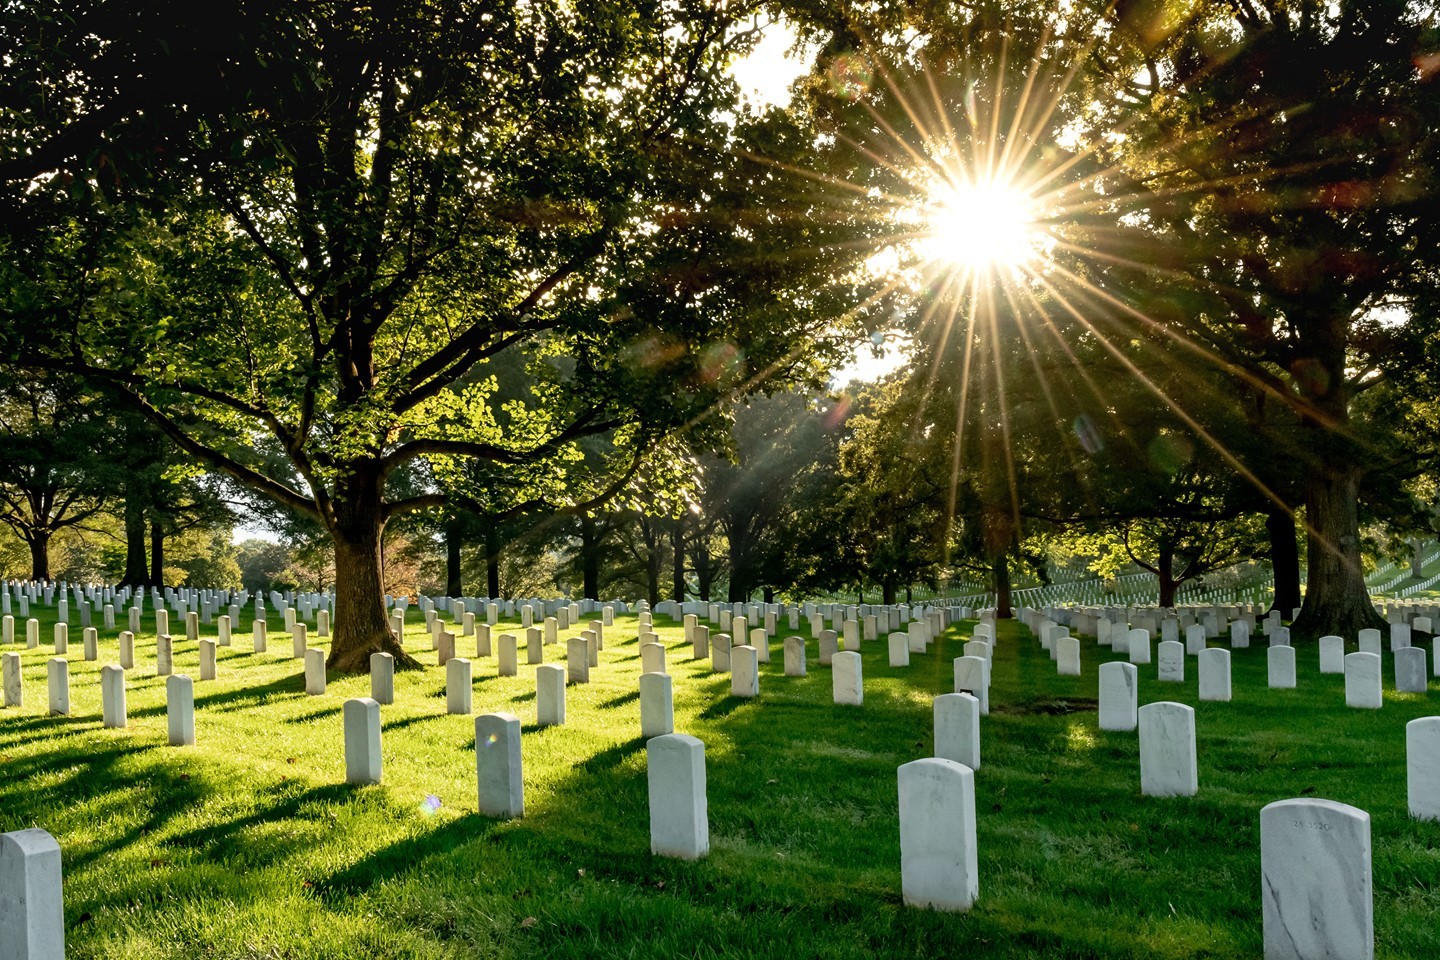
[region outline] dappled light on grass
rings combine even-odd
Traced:
[[[525,818],[500,822],[475,813],[474,717],[447,716],[426,634],[413,623],[405,644],[428,668],[396,675],[396,702],[383,708],[384,782],[358,789],[343,785],[340,703],[369,692],[367,677],[334,677],[322,698],[286,691],[299,666],[282,653],[249,654],[243,624],[235,647],[221,649],[219,679],[200,684],[196,747],[166,748],[162,689],[153,675],[153,636],[142,636],[130,680],[131,728],[100,731],[95,662],[73,661],[73,719],[45,717],[39,705],[0,712],[0,828],[41,825],[61,838],[67,871],[67,916],[91,918],[71,928],[70,957],[194,958],[291,955],[332,960],[364,954],[419,960],[485,955],[504,958],[741,955],[789,960],[966,955],[1029,960],[1041,949],[1100,957],[1182,956],[1185,943],[1227,960],[1259,955],[1258,911],[1252,886],[1229,881],[1254,873],[1256,815],[1265,802],[1300,791],[1357,804],[1375,816],[1377,874],[1408,879],[1377,884],[1377,915],[1398,953],[1417,956],[1433,925],[1434,902],[1407,878],[1423,876],[1440,825],[1411,822],[1404,809],[1403,744],[1394,729],[1429,709],[1420,700],[1388,701],[1383,712],[1344,708],[1342,677],[1322,676],[1302,658],[1298,691],[1267,690],[1264,648],[1235,651],[1235,703],[1197,703],[1201,794],[1180,804],[1139,797],[1134,735],[1094,731],[1095,646],[1086,643],[1084,678],[1059,677],[1039,643],[1013,621],[999,624],[990,715],[981,720],[984,765],[976,777],[982,896],[973,913],[955,918],[900,907],[895,767],[932,752],[932,698],[953,688],[952,663],[973,625],[960,623],[904,668],[890,668],[883,641],[864,641],[865,707],[838,707],[810,639],[808,677],[785,677],[780,655],[761,667],[760,697],[724,712],[729,680],[690,658],[679,624],[658,623],[674,682],[676,728],[705,742],[712,853],[696,863],[667,862],[649,855],[645,752],[634,701],[633,618],[617,619],[591,683],[567,688],[567,724],[524,734]],[[497,678],[494,659],[476,658],[475,708],[534,719],[533,675]],[[1142,689],[1142,698],[1197,702],[1195,680]],[[27,685],[42,679],[48,650],[23,651]],[[199,659],[196,644],[177,640],[176,665],[183,673]],[[266,701],[239,695],[255,686],[271,688]]]

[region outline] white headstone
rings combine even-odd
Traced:
[[[757,651],[748,644],[731,648],[731,695],[739,697],[757,697],[759,690],[758,659]]]
[[[785,637],[783,644],[785,676],[807,676],[806,642],[803,637],[796,635]]]
[[[394,700],[394,659],[391,654],[384,652],[372,653],[369,660],[371,683],[371,698],[380,704],[391,704]]]
[[[1290,646],[1272,646],[1267,650],[1268,687],[1278,689],[1292,689],[1296,687],[1296,669],[1295,648]]]
[[[1207,647],[1207,640],[1204,627],[1198,624],[1190,624],[1185,629],[1186,655],[1197,655]]]
[[[1358,652],[1349,654],[1344,659],[1346,705],[1354,708],[1379,709],[1383,704],[1381,681],[1382,666],[1380,653]]]
[[[976,842],[974,775],[972,769],[949,759],[927,758],[904,764],[898,768],[902,893],[905,904],[945,911],[967,911],[978,897],[978,852]]]
[[[1140,706],[1138,716],[1141,792],[1147,796],[1193,796],[1198,789],[1194,709],[1187,705],[1165,700]],[[1213,652],[1229,653],[1216,647]]]
[[[731,652],[732,648],[730,635],[723,633],[718,633],[714,637],[711,647],[711,669],[717,672],[729,672],[731,663]]]
[[[1138,628],[1129,630],[1126,637],[1129,662],[1138,665],[1149,665],[1152,661],[1152,656],[1150,634],[1148,630]]]
[[[838,704],[863,705],[863,683],[861,654],[851,651],[842,651],[836,653],[832,661],[832,689],[834,702]]]
[[[50,834],[39,828],[0,834],[0,956],[8,960],[65,960],[61,850],[58,844]]]
[[[536,668],[536,691],[537,725],[543,727],[565,724],[566,669],[556,664],[542,664]]]
[[[456,715],[468,715],[472,712],[473,686],[472,663],[466,658],[454,657],[446,662],[446,692],[447,714]]]
[[[195,745],[194,686],[190,677],[182,674],[175,674],[166,679],[168,741],[171,746]]]
[[[1199,656],[1199,699],[1211,701],[1230,701],[1232,695],[1230,650],[1217,647],[1203,650]]]
[[[102,719],[103,725],[108,728],[121,729],[127,727],[127,716],[125,678],[125,672],[119,665],[112,664],[101,667]]]
[[[652,854],[694,860],[705,855],[709,850],[704,745],[698,739],[682,734],[669,734],[652,738],[647,743],[647,770]]]
[[[588,643],[584,637],[572,637],[567,640],[566,648],[567,656],[567,669],[570,682],[577,683],[589,683],[589,656]]]
[[[511,818],[523,816],[523,788],[521,750],[521,724],[516,716],[505,712],[479,715],[475,721],[475,741],[479,812],[485,816]]]
[[[518,676],[518,660],[517,639],[515,635],[507,633],[501,633],[498,638],[498,676]]]
[[[661,643],[655,642],[640,643],[641,665],[642,673],[666,673],[665,648]]]
[[[325,652],[320,649],[307,649],[304,653],[304,668],[305,688],[307,695],[316,696],[324,694],[326,690]]]
[[[1157,656],[1157,676],[1159,681],[1166,682],[1184,682],[1186,653],[1184,644],[1177,641],[1163,641],[1158,645]]]
[[[955,692],[967,692],[979,699],[981,715],[989,715],[988,686],[988,665],[982,657],[961,656],[953,661],[953,665]]]
[[[206,638],[198,641],[199,661],[199,679],[203,681],[217,679],[217,646],[216,641]]]
[[[253,652],[258,653],[262,653],[267,651],[267,622],[261,618],[252,622],[252,636]]]
[[[1378,629],[1370,628],[1360,629],[1358,634],[1359,652],[1372,653],[1379,656],[1382,651],[1382,644],[1381,633]]]
[[[1055,643],[1057,674],[1063,676],[1081,676],[1080,642],[1079,638],[1065,636],[1056,638]]]
[[[1099,669],[1098,723],[1101,730],[1127,731],[1135,730],[1137,726],[1138,696],[1138,668],[1129,662],[1111,661],[1101,665]]]
[[[13,706],[18,707],[23,706],[23,683],[21,654],[17,653],[5,653],[0,655],[0,682],[3,682],[3,705],[7,707]]]
[[[1324,674],[1344,674],[1344,639],[1338,636],[1330,635],[1320,637],[1318,641],[1319,651],[1319,673]]]
[[[1231,647],[1237,649],[1250,647],[1250,627],[1248,622],[1244,620],[1238,620],[1230,624],[1230,639]],[[1272,637],[1272,644],[1275,642]]]
[[[1374,951],[1370,816],[1360,809],[1328,800],[1302,798],[1277,801],[1266,806],[1260,812],[1262,914],[1265,960],[1340,960],[1372,960]]]
[[[889,665],[893,667],[908,666],[910,661],[909,635],[904,633],[893,632],[888,635]]]
[[[346,769],[346,782],[353,785],[380,784],[382,773],[380,706],[375,700],[368,698],[353,698],[345,700],[342,710],[343,716]]]
[[[668,674],[661,672],[646,672],[639,677],[641,737],[648,738],[674,733],[673,696],[673,680]]]
[[[1398,692],[1427,693],[1429,678],[1426,653],[1423,647],[1405,646],[1394,650],[1395,687]]]
[[[1440,820],[1440,715],[1411,720],[1406,727],[1407,779],[1409,813],[1413,817],[1426,820]]]
[[[48,708],[50,716],[68,716],[70,712],[69,697],[69,684],[68,661],[62,657],[49,658],[47,663],[48,699]]]
[[[933,701],[934,756],[959,763],[973,770],[977,770],[981,767],[980,750],[980,722],[979,699],[968,694],[952,693],[937,696]]]

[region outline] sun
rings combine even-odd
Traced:
[[[928,193],[920,251],[927,260],[979,272],[1019,267],[1039,253],[1043,237],[1036,225],[1037,216],[1033,199],[1019,189],[998,182],[942,183]]]

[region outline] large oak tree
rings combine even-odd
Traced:
[[[1,165],[17,227],[4,238],[11,291],[5,330],[28,361],[103,381],[197,460],[323,526],[335,546],[337,601],[331,667],[362,670],[377,649],[404,657],[387,628],[380,587],[381,535],[392,517],[445,504],[432,466],[465,457],[505,467],[572,462],[577,441],[604,434],[615,455],[605,468],[621,476],[664,434],[790,367],[855,294],[812,279],[845,275],[858,249],[834,243],[845,223],[811,215],[812,189],[781,171],[803,157],[811,139],[778,114],[761,117],[739,108],[726,64],[748,41],[753,5],[700,2],[500,5],[456,0],[413,3],[207,4],[228,27],[199,40],[124,3],[32,4],[3,23],[11,71]],[[484,365],[528,364],[533,385],[524,399],[500,401]],[[261,447],[283,449],[287,468],[268,471]]]

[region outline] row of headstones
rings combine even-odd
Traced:
[[[1201,700],[1229,700],[1231,696],[1231,665],[1229,649],[1207,647],[1202,627],[1194,624],[1187,628],[1186,643],[1167,639],[1158,644],[1157,677],[1161,682],[1184,682],[1186,655],[1197,656]],[[1319,669],[1322,674],[1345,674],[1347,702],[1351,706],[1379,708],[1383,703],[1381,692],[1382,657],[1378,645],[1378,631],[1372,631],[1375,635],[1361,652],[1345,655],[1343,638],[1331,636],[1319,638]],[[1056,662],[1058,675],[1081,675],[1080,639],[1068,636],[1068,628],[1042,620],[1040,644]],[[1429,674],[1425,649],[1406,645],[1393,650],[1395,689],[1399,692],[1428,693]],[[1291,690],[1297,686],[1295,653],[1286,630],[1272,634],[1267,655],[1268,687]],[[1109,634],[1101,643],[1126,653],[1131,664],[1148,666],[1152,661],[1150,632],[1138,628]],[[1440,658],[1431,661],[1440,677]],[[1248,642],[1233,645],[1248,648]]]
[[[63,960],[65,952],[62,863],[59,843],[45,830],[31,829],[0,835],[0,956],[29,960]],[[671,733],[650,738],[646,743],[651,850],[654,855],[687,859],[703,857],[709,850],[706,771],[703,742],[691,736]],[[514,715],[501,713],[478,716],[475,722],[478,805],[483,815],[508,818],[523,816],[524,803],[520,747],[521,723]],[[369,697],[346,700],[343,707],[347,783],[360,785],[380,783],[382,774],[379,704]]]
[[[1138,673],[1135,665],[1119,661],[1103,664],[1099,670],[1098,725],[1102,731],[1139,731],[1142,794],[1159,796],[1192,795],[1199,790],[1194,709],[1188,705],[1167,701],[1138,706]],[[1412,815],[1429,819],[1440,819],[1440,716],[1413,720],[1407,727],[1407,770]],[[1379,707],[1378,666],[1375,672],[1347,671],[1347,704],[1354,707]],[[1201,699],[1229,700],[1229,673],[1224,678],[1224,696],[1217,696],[1218,680],[1207,692],[1202,672]],[[1348,656],[1367,659],[1374,655],[1356,653]],[[1212,652],[1228,656],[1228,651],[1216,650]]]
[[[1262,910],[1267,957],[1328,958],[1372,956],[1373,934],[1368,813],[1332,801],[1303,798],[1270,803],[1261,813]],[[958,692],[937,697],[934,704],[935,757],[909,762],[898,769],[903,896],[906,903],[943,910],[968,910],[980,894],[975,826],[974,771],[980,767],[979,726],[979,700]],[[1183,704],[1155,703],[1140,709],[1141,793],[1152,796],[1181,796],[1195,793],[1193,710]],[[1408,774],[1412,816],[1440,820],[1440,716],[1413,721],[1407,728]]]
[[[1370,816],[1359,808],[1323,799],[1299,798],[1276,801],[1261,809],[1260,892],[1265,958],[1309,960],[1373,957],[1374,943]],[[949,911],[969,910],[979,896],[973,769],[947,758],[926,758],[899,767],[900,832],[903,898],[907,904]]]
[[[200,637],[195,613],[187,615],[186,639],[199,643],[203,659],[208,648],[212,662],[215,646],[227,647],[232,645],[234,636],[228,615],[220,617],[218,635],[214,639]],[[157,637],[157,662],[168,665],[173,644],[168,623],[162,616]],[[137,630],[125,630],[118,634],[121,664],[128,669],[134,667],[134,640]],[[308,629],[302,621],[290,625],[294,659],[303,657],[308,647]],[[254,652],[261,653],[268,650],[268,632],[266,622],[258,619],[252,623],[252,643]],[[84,628],[82,635],[85,661],[98,660],[98,631],[94,628]],[[69,638],[68,624],[56,623],[53,629],[53,642],[56,655],[68,654]],[[26,622],[26,642],[28,650],[39,647],[40,622],[32,618]],[[0,637],[5,644],[16,641],[13,618],[7,616],[0,620]],[[329,631],[328,621],[322,613],[318,636],[327,636]],[[168,675],[169,669],[164,669],[158,675]]]
[[[603,646],[603,624],[592,620],[589,630],[568,641],[567,670],[555,666],[537,671],[537,708],[541,725],[564,722],[564,691],[567,681],[585,684]],[[732,694],[751,698],[759,693],[758,663],[770,661],[768,642],[731,649],[729,635],[719,634],[713,652],[709,652],[708,632],[687,618],[686,633],[691,635],[697,660],[711,655],[713,669],[732,672]],[[863,704],[863,679],[859,654],[849,651],[837,658],[835,632],[825,630],[820,641],[820,662],[832,665],[833,696],[836,703]],[[441,665],[447,666],[447,707],[451,713],[471,713],[472,679],[469,660],[454,657],[454,636],[441,630],[434,637]],[[944,619],[933,611],[926,620],[911,622],[908,634],[891,634],[891,664],[907,664],[910,650],[925,651],[933,627],[940,628]],[[305,660],[305,688],[308,695],[322,695],[326,690],[324,651],[307,648],[304,623],[293,626],[294,656]],[[61,715],[69,714],[68,662],[58,656],[49,663],[50,712]],[[664,674],[664,648],[653,633],[649,613],[640,613],[642,672]],[[383,703],[393,700],[393,661],[387,653],[372,656],[372,694]],[[4,663],[4,701],[7,706],[24,704],[19,654],[9,654]],[[120,635],[121,661],[114,682],[120,701],[118,726],[123,726],[124,669],[134,667],[133,636],[127,631]],[[518,673],[517,637],[503,633],[499,639],[499,674],[512,677]],[[805,675],[805,640],[792,636],[785,640],[786,675]],[[216,679],[216,640],[199,639],[200,680]],[[169,676],[173,668],[172,637],[163,633],[157,639],[157,676]],[[655,714],[672,715],[670,691],[642,699],[642,727],[646,727],[644,704],[653,702]],[[530,663],[542,663],[544,638],[540,629],[529,629],[527,651]],[[488,625],[475,625],[478,656],[489,656]],[[265,650],[265,623],[255,622],[255,651]],[[86,631],[86,659],[97,659],[94,629]],[[66,653],[65,624],[56,624],[56,653]],[[852,620],[846,624],[846,643],[858,648],[858,636]],[[229,645],[228,618],[222,617],[221,645]],[[193,743],[193,693],[188,699],[189,727]],[[194,637],[195,612],[186,616]],[[31,621],[32,642],[36,637],[39,622]]]
[[[48,662],[49,710],[54,715],[68,715],[69,694],[68,647],[66,624],[55,624],[55,656]],[[304,623],[296,623],[292,633],[292,657],[304,660],[306,692],[311,695],[324,694],[326,685],[325,651],[308,647],[308,637]],[[3,692],[0,702],[4,706],[23,706],[23,684],[21,655],[17,653],[4,653],[0,658],[0,688]],[[232,635],[228,628],[228,617],[221,617],[222,628],[218,639],[202,638],[198,639],[199,679],[203,681],[218,679],[218,647],[232,645]],[[162,632],[156,639],[156,676],[171,677],[174,667],[173,636]],[[134,633],[123,630],[118,636],[119,662],[113,668],[120,671],[122,693],[124,670],[135,668]],[[268,641],[265,621],[254,621],[252,639],[254,653],[266,653]],[[84,631],[84,660],[98,661],[98,639],[93,627]],[[38,647],[38,621],[32,620],[27,623],[27,643],[30,648]],[[5,625],[7,641],[13,625],[7,616]]]

